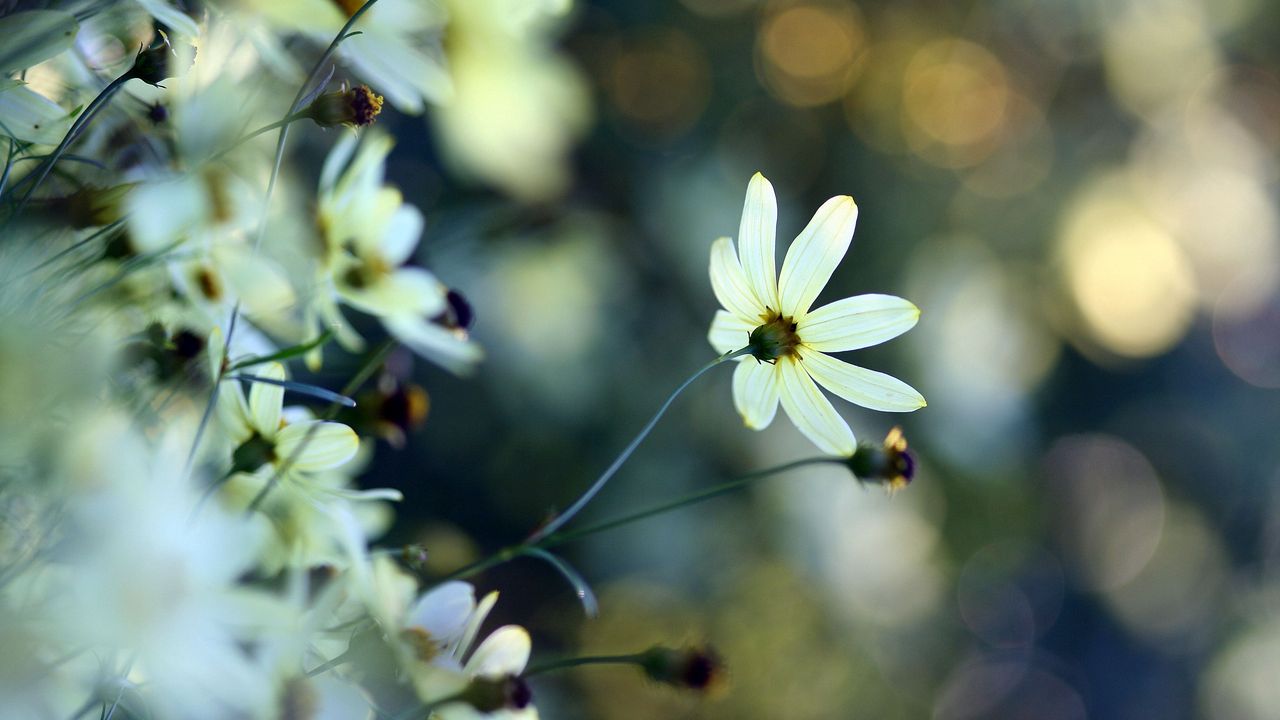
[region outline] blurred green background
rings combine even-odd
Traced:
[[[521,538],[553,508],[566,506],[610,462],[674,386],[714,355],[704,336],[716,306],[706,274],[711,240],[735,233],[748,177],[760,169],[778,189],[782,248],[827,196],[850,193],[862,210],[852,249],[819,302],[865,292],[902,294],[924,310],[919,327],[900,340],[844,358],[900,377],[924,392],[929,408],[898,417],[836,403],[860,439],[876,439],[903,424],[921,466],[914,485],[890,499],[835,469],[808,469],[760,482],[747,491],[574,544],[565,551],[601,594],[602,617],[586,621],[569,587],[548,567],[526,559],[488,572],[478,584],[503,590],[502,620],[528,624],[542,654],[637,651],[654,643],[713,642],[731,667],[728,691],[707,700],[650,685],[628,668],[584,668],[535,681],[544,718],[1280,718],[1280,522],[1274,429],[1280,426],[1280,310],[1275,161],[1280,143],[1280,5],[1262,0],[1054,0],[849,2],[718,0],[581,2],[562,41],[593,83],[596,125],[575,156],[575,183],[563,202],[524,208],[448,179],[418,118],[383,115],[401,141],[388,175],[430,218],[420,258],[473,302],[488,360],[476,379],[460,382],[423,365],[415,369],[433,399],[429,419],[407,451],[381,454],[366,484],[403,488],[410,499],[390,542],[425,541],[442,571]],[[732,408],[728,367],[695,384],[583,519],[602,519],[714,484],[735,473],[814,454],[782,415],[762,434],[745,429]]]

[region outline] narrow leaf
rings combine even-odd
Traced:
[[[310,341],[283,349],[269,355],[253,357],[235,363],[228,369],[232,371],[269,362],[286,360],[303,355],[312,350],[327,343],[334,336],[331,331],[327,330],[318,337]]]
[[[286,380],[279,380],[261,376],[240,373],[228,378],[275,385],[282,387],[289,391],[307,395],[348,407],[356,407],[356,402],[351,398],[318,386]]]

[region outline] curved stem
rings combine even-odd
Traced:
[[[753,481],[808,465],[825,464],[846,465],[846,460],[838,457],[820,456],[793,461],[769,468],[750,472],[705,490],[699,491],[660,505],[579,529],[550,535],[505,548],[488,557],[462,567],[438,580],[436,584],[472,576],[490,568],[529,554],[534,550],[541,550],[558,546],[591,535],[609,530],[720,496],[745,486]]]
[[[629,458],[656,425],[677,397],[698,378],[719,364],[751,352],[750,347],[724,354],[701,368],[682,383],[666,400],[659,409],[632,441],[588,489],[566,510],[557,516],[537,531],[529,538],[529,542],[534,543],[550,535],[568,522],[590,502]]]
[[[218,152],[210,158],[210,162],[216,160],[231,152],[237,148],[255,138],[272,130],[278,129],[304,118],[300,113],[293,112],[286,117],[257,129],[241,137],[229,146]]]
[[[756,480],[803,466],[826,463],[844,465],[845,461],[839,458],[823,456],[808,458],[745,474],[726,482],[657,506],[579,529],[551,535],[542,540],[539,547],[546,548],[555,547],[574,540],[642,520],[723,495],[738,489]]]
[[[588,665],[636,665],[641,663],[643,659],[643,653],[635,654],[598,656],[585,656],[560,659],[537,664],[525,670],[520,676],[527,677],[552,671]]]

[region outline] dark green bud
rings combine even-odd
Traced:
[[[724,666],[716,652],[709,647],[701,648],[673,648],[654,646],[640,655],[639,664],[646,674],[651,680],[682,688],[704,692],[716,688],[724,680]]]
[[[253,472],[277,459],[274,444],[255,433],[238,447],[233,453],[233,463],[232,472]]]
[[[749,346],[752,356],[762,362],[775,362],[778,358],[791,354],[800,341],[796,333],[797,325],[792,320],[775,314],[771,320],[755,328],[749,335]]]
[[[531,706],[533,698],[532,692],[527,683],[520,677],[511,675],[499,678],[476,677],[462,693],[459,700],[468,704],[481,713],[490,713],[502,710],[518,710]]]
[[[860,442],[854,455],[847,461],[849,467],[859,481],[884,485],[889,491],[895,491],[905,487],[913,480],[915,469],[915,461],[908,449],[907,442],[900,427],[894,427],[888,434],[882,444]]]
[[[181,74],[181,69],[176,66],[177,57],[166,34],[159,31],[160,40],[140,50],[131,69],[126,74],[126,78],[135,78],[158,87],[162,81]]]

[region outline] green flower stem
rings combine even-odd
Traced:
[[[643,520],[723,495],[745,486],[759,479],[801,467],[820,464],[846,465],[846,460],[838,457],[821,456],[802,459],[748,473],[707,489],[693,493],[660,505],[582,528],[554,534],[505,548],[486,558],[465,566],[442,578],[440,582],[471,577],[493,567],[530,554],[535,550],[545,550],[598,533]]]
[[[97,113],[126,82],[133,77],[131,70],[113,80],[95,97],[74,122],[60,143],[29,177],[33,179],[29,187],[18,202],[17,206],[6,221],[5,225],[20,214],[33,194],[43,182],[70,145],[79,135]]]
[[[259,136],[273,130],[282,128],[294,122],[306,118],[301,112],[293,112],[282,119],[264,126],[245,135],[238,139],[229,146],[220,151],[211,157],[210,161],[216,160],[231,152],[242,145]]]
[[[607,483],[629,458],[656,425],[677,397],[698,378],[713,368],[725,362],[750,353],[750,347],[724,354],[701,368],[682,383],[666,400],[655,414],[631,442],[614,461],[584,493],[566,510],[539,529],[530,537],[528,542],[535,543],[551,535],[580,512]]]
[[[551,535],[542,540],[538,547],[545,549],[558,546],[591,535],[659,515],[723,495],[745,486],[756,480],[804,466],[819,464],[830,464],[845,465],[845,459],[835,457],[823,456],[798,460],[773,467],[751,472],[707,489],[687,495],[664,504],[579,529]]]
[[[585,656],[566,658],[540,663],[526,669],[521,675],[527,677],[548,672],[588,665],[640,665],[644,659],[644,653],[617,655]]]

